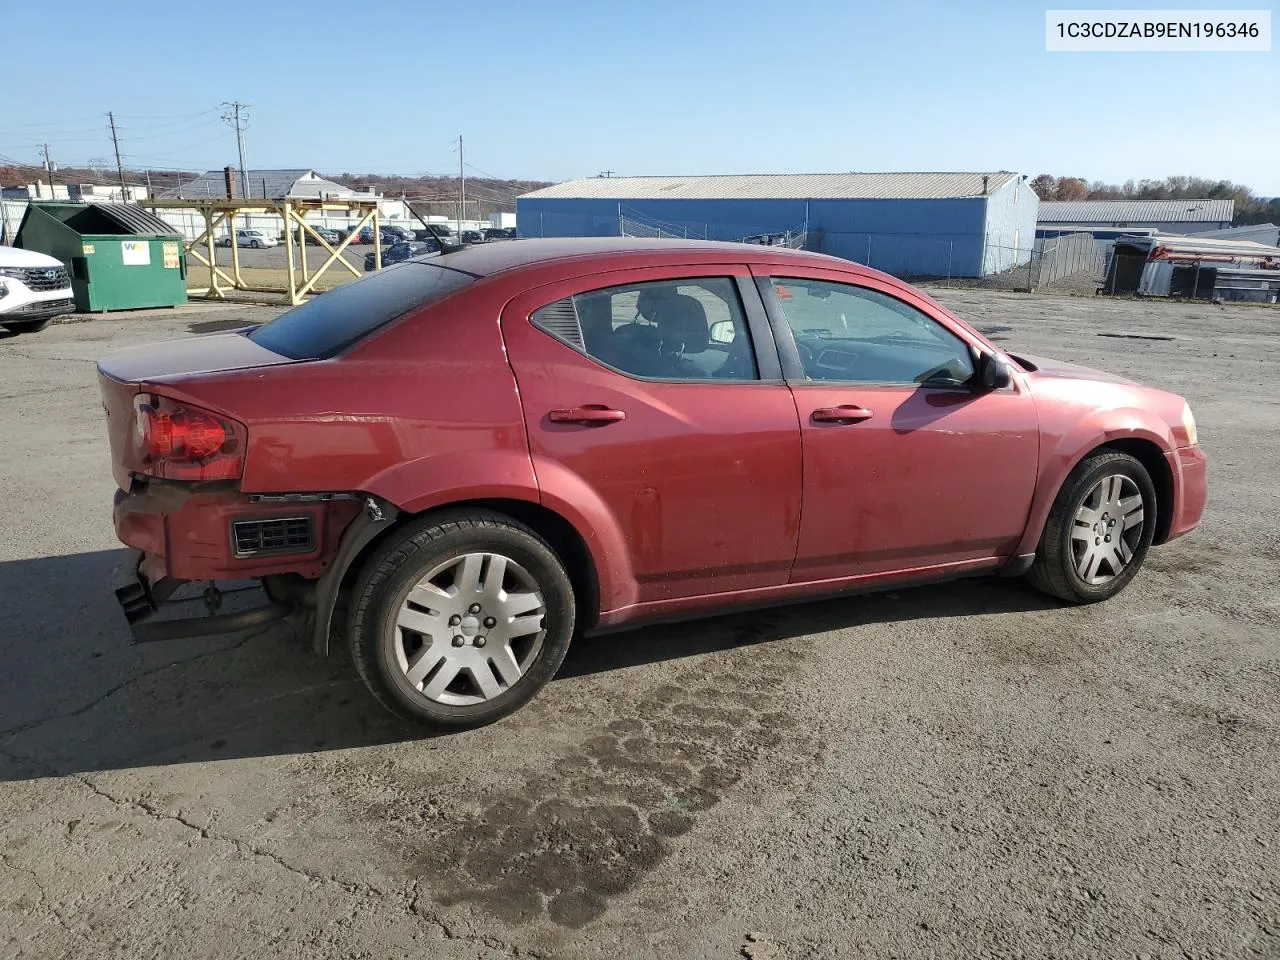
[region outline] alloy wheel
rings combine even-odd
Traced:
[[[391,639],[394,656],[409,686],[429,700],[452,707],[483,703],[500,696],[516,684],[535,661],[541,649],[545,632],[546,603],[534,577],[517,561],[497,553],[468,553],[443,562],[430,570],[409,591],[398,612]]]
[[[1075,572],[1086,584],[1097,585],[1108,583],[1123,572],[1133,558],[1142,538],[1145,512],[1142,494],[1134,480],[1124,474],[1113,474],[1101,478],[1088,492],[1074,515],[1070,537]]]

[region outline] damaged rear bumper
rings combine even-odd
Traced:
[[[153,619],[161,608],[186,581],[166,577],[152,582],[141,570],[144,554],[138,549],[129,549],[115,569],[112,580],[112,587],[125,616],[135,643],[232,633],[259,626],[284,618],[297,608],[293,602],[274,601],[261,606],[233,613],[169,619]]]

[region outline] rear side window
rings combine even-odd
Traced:
[[[601,289],[578,294],[535,310],[530,317],[534,325],[576,350],[620,372],[648,379],[675,381],[725,380],[757,380],[758,374],[744,314],[733,279],[712,277],[656,281]]]
[[[334,355],[388,323],[413,310],[437,301],[474,282],[474,276],[433,264],[409,262],[400,264],[325,293],[281,315],[250,333],[249,338],[265,348],[292,359],[323,359]]]

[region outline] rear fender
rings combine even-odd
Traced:
[[[433,455],[398,464],[370,479],[362,489],[395,505],[404,512],[417,513],[459,501],[481,499],[516,499],[537,503],[539,499],[537,482],[529,454],[523,449],[491,449]]]
[[[508,499],[538,503],[558,514],[574,528],[588,548],[597,578],[602,612],[636,603],[638,590],[630,558],[630,548],[614,515],[590,484],[563,464],[540,457],[532,458],[523,450],[490,450],[430,457],[402,464],[373,479],[364,489],[411,515],[463,501]]]
[[[560,515],[575,528],[586,545],[595,568],[600,600],[600,614],[638,603],[638,586],[631,561],[631,548],[612,511],[588,482],[561,463],[535,455],[533,462],[543,506]]]
[[[332,618],[340,591],[349,574],[356,574],[359,561],[373,542],[388,533],[401,518],[455,503],[478,500],[516,500],[541,505],[555,512],[575,528],[591,555],[602,611],[636,603],[637,591],[627,543],[607,506],[583,479],[555,462],[539,460],[536,480],[532,461],[521,451],[483,451],[465,454],[425,458],[400,465],[370,481],[366,509],[345,531],[339,552],[317,586],[317,611],[313,644],[317,654],[326,654]]]

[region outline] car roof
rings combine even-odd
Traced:
[[[603,237],[524,239],[514,242],[473,246],[447,254],[434,262],[482,278],[549,261],[587,260],[628,256],[646,259],[646,253],[658,264],[666,256],[675,255],[685,262],[775,262],[781,259],[809,262],[816,266],[830,266],[834,263],[845,269],[866,270],[850,261],[810,252],[751,244],[699,240]]]

